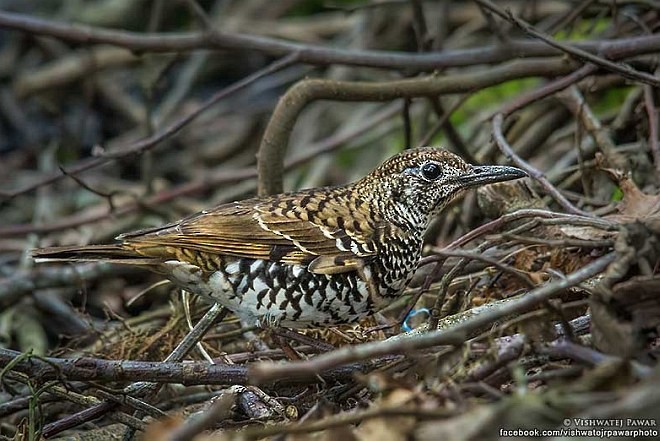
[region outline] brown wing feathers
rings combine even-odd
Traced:
[[[366,232],[361,230],[344,230],[342,216],[355,216],[345,204],[337,200],[325,200],[322,204],[314,199],[313,208],[324,206],[321,217],[318,211],[306,211],[294,200],[302,196],[293,194],[264,201],[251,200],[223,205],[162,227],[146,229],[121,235],[117,238],[122,243],[114,245],[98,245],[83,247],[65,247],[37,250],[33,252],[34,257],[63,260],[112,260],[119,263],[146,262],[153,263],[182,256],[177,250],[188,249],[207,253],[268,260],[275,260],[293,264],[307,264],[320,256],[324,256],[324,271],[344,271],[358,258],[373,254],[373,247]],[[363,221],[362,228],[368,227]]]
[[[152,258],[146,258],[129,249],[124,248],[121,244],[112,244],[108,245],[68,246],[33,249],[31,253],[34,258],[52,261],[99,261],[106,260],[120,263],[138,265],[152,265],[160,263],[160,260],[156,260]]]

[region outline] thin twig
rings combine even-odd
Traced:
[[[498,113],[501,113],[505,116],[509,116],[514,112],[531,103],[545,98],[570,86],[578,82],[597,71],[597,68],[591,64],[586,64],[570,74],[556,80],[554,80],[538,88],[517,97],[509,103],[501,107]]]
[[[166,441],[187,441],[191,440],[197,435],[205,430],[211,428],[220,421],[229,417],[231,413],[231,408],[235,401],[236,395],[230,390],[215,398],[209,407],[205,410],[191,416],[182,424],[167,434]]]
[[[247,180],[257,176],[256,170],[252,167],[246,167],[232,170],[224,168],[217,171],[208,176],[180,185],[156,194],[142,201],[134,201],[116,209],[115,216],[121,216],[135,212],[146,207],[151,207],[165,203],[179,197],[198,193],[226,184]],[[350,141],[366,133],[373,128],[396,115],[399,111],[398,105],[396,106],[385,106],[382,110],[366,120],[364,124],[347,131],[338,133],[312,144],[299,155],[286,162],[283,170],[288,170],[306,163],[320,155],[330,153]],[[11,237],[33,233],[45,233],[58,231],[100,221],[106,219],[113,214],[108,212],[75,215],[45,224],[37,224],[31,223],[0,226],[0,237]],[[392,123],[389,127],[393,130],[397,127]]]
[[[565,248],[570,247],[593,248],[601,248],[613,246],[615,240],[586,240],[569,238],[563,239],[547,239],[536,237],[529,237],[505,232],[501,234],[502,238],[515,241],[526,244],[538,244],[553,247],[560,247]]]
[[[226,310],[218,304],[214,304],[204,316],[169,355],[164,362],[176,362],[181,361],[203,336],[213,324],[221,315],[226,313]],[[118,403],[112,401],[104,401],[95,406],[64,418],[58,421],[46,425],[43,430],[43,435],[47,438],[88,421],[95,419],[116,408]],[[125,394],[138,395],[151,391],[156,385],[150,382],[140,382],[132,384],[123,389]]]
[[[148,34],[55,22],[26,15],[0,11],[0,27],[53,37],[81,44],[109,44],[125,48],[135,52],[181,52],[199,49],[234,50],[253,50],[276,56],[297,52],[301,53],[300,62],[322,65],[341,64],[413,71],[423,71],[501,62],[521,57],[540,57],[555,56],[566,51],[541,43],[527,40],[513,40],[509,43],[470,49],[451,50],[434,53],[412,54],[393,51],[375,51],[328,48],[320,45],[302,44],[279,39],[243,34],[220,32],[159,33]],[[660,36],[634,37],[615,41],[601,40],[574,42],[572,46],[588,53],[601,53],[606,47],[611,49],[636,46],[641,53],[658,50],[660,46]]]
[[[510,11],[505,11],[493,3],[489,0],[474,0],[479,4],[492,11],[499,16],[513,23],[526,33],[545,42],[549,45],[569,54],[582,61],[592,63],[600,67],[619,74],[627,78],[647,84],[656,87],[660,87],[660,78],[644,72],[639,71],[625,64],[618,64],[584,50],[574,45],[562,43],[551,37],[537,30],[527,22],[517,17]]]
[[[605,230],[613,230],[617,228],[615,224],[603,219],[555,212],[547,210],[537,209],[522,209],[514,212],[504,215],[499,218],[482,225],[474,229],[450,243],[443,249],[455,249],[487,233],[498,230],[508,223],[521,219],[529,217],[556,220],[564,224],[571,224],[586,225]]]
[[[494,258],[473,251],[465,250],[447,250],[439,248],[432,248],[431,252],[447,257],[458,257],[464,259],[469,259],[482,261],[491,265],[517,278],[530,288],[533,288],[537,285],[522,271],[505,264]]]
[[[299,116],[306,106],[317,100],[356,101],[367,101],[380,102],[403,98],[430,97],[453,93],[469,93],[482,88],[499,84],[514,79],[535,76],[551,76],[560,75],[574,70],[575,65],[563,59],[545,60],[521,60],[494,67],[488,70],[440,76],[434,75],[391,81],[374,82],[313,79],[302,80],[293,86],[280,98],[264,133],[258,153],[258,194],[262,196],[283,192],[283,168],[290,135]]]
[[[506,140],[502,132],[503,115],[499,113],[492,118],[493,136],[496,143],[504,155],[518,166],[526,171],[533,178],[538,181],[549,194],[566,210],[570,213],[590,217],[594,215],[579,209],[572,204],[561,194],[557,188],[553,186],[540,170],[525,161],[516,154]]]
[[[650,86],[644,84],[644,101],[649,123],[649,146],[654,160],[656,171],[656,175],[660,178],[660,147],[658,139],[658,114],[654,99],[654,89]]]
[[[153,148],[166,139],[174,135],[200,115],[223,99],[243,89],[259,79],[297,63],[299,53],[293,53],[280,59],[221,90],[214,94],[197,108],[168,126],[156,132],[151,136],[140,141],[123,146],[112,152],[104,152],[101,157],[85,160],[74,166],[62,171],[62,173],[49,176],[39,180],[23,188],[2,194],[5,197],[11,198],[34,190],[40,187],[57,181],[65,176],[71,176],[100,166],[112,160],[124,157],[133,154],[140,154]]]
[[[628,169],[627,160],[621,153],[617,151],[616,146],[606,130],[593,112],[580,91],[577,86],[573,85],[558,94],[559,98],[566,106],[580,121],[582,125],[592,138],[599,149],[607,158],[609,166],[626,170]]]
[[[206,361],[164,361],[160,362],[125,360],[114,360],[86,357],[67,358],[45,357],[31,357],[16,351],[0,348],[0,364],[3,368],[18,359],[10,369],[41,380],[93,381],[98,384],[112,382],[136,382],[140,384],[147,382],[163,384],[204,385],[248,385],[248,366],[235,364],[210,364]],[[399,358],[395,356],[387,356],[373,362],[356,364],[326,372],[321,379],[314,377],[310,379],[292,378],[279,381],[277,385],[295,385],[315,383],[322,381],[346,381],[351,379],[356,372],[365,373],[383,363]],[[280,349],[240,354],[232,354],[228,357],[231,361],[240,362],[260,357],[274,359],[284,355]],[[297,350],[306,354],[312,354],[311,347],[296,347]],[[115,400],[123,400],[128,397],[118,395]]]

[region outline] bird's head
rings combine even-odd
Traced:
[[[408,229],[426,230],[433,218],[456,197],[471,187],[521,178],[528,175],[523,170],[509,166],[487,165],[471,165],[455,154],[439,148],[425,147],[407,150],[388,159],[371,173],[357,183],[361,186],[365,186],[366,192],[376,196],[370,200],[378,205],[378,209],[387,220]]]

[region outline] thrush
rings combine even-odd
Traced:
[[[197,213],[174,223],[119,235],[115,244],[46,248],[32,251],[35,258],[62,261],[104,261],[143,266],[163,274],[180,288],[205,297],[231,310],[245,322],[266,326],[280,326],[296,328],[333,325],[354,322],[379,310],[399,297],[411,278],[422,255],[423,237],[433,218],[455,198],[469,188],[524,177],[527,173],[515,167],[470,165],[458,156],[445,150],[427,147],[407,150],[390,158],[362,179],[344,186],[316,188],[229,203]]]

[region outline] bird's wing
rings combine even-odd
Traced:
[[[262,198],[222,205],[166,226],[123,235],[118,238],[142,255],[164,257],[178,249],[189,249],[208,253],[284,262],[291,264],[309,264],[314,261],[315,272],[328,274],[353,270],[367,258],[375,254],[374,236],[376,230],[369,218],[369,211],[355,206],[340,192],[333,193],[312,191]]]

